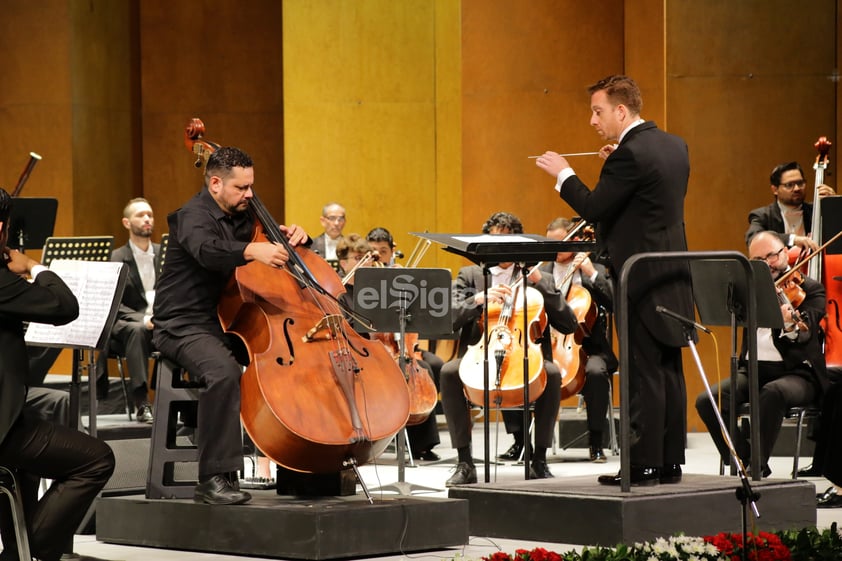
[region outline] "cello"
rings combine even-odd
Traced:
[[[543,364],[543,357],[538,340],[548,323],[542,294],[533,287],[526,286],[526,306],[523,302],[522,284],[515,270],[511,284],[512,294],[502,302],[487,302],[489,331],[483,335],[477,343],[468,347],[460,363],[459,373],[467,398],[474,404],[484,403],[484,363],[487,345],[488,355],[493,361],[493,367],[489,369],[488,376],[489,400],[499,407],[512,408],[523,406],[524,370],[523,365],[525,357],[528,364],[528,384],[530,400],[535,401],[546,389],[547,377]],[[526,319],[527,332],[522,331]]]
[[[350,467],[358,473],[357,466],[371,460],[381,453],[407,420],[409,398],[403,376],[384,348],[357,334],[350,326],[337,299],[345,288],[330,264],[307,248],[292,247],[266,208],[255,195],[249,202],[249,211],[256,217],[252,241],[268,241],[285,246],[290,260],[278,270],[253,261],[236,269],[221,297],[217,311],[223,329],[241,340],[250,358],[241,380],[241,419],[246,430],[258,449],[278,464],[295,471],[317,473],[334,473]],[[198,155],[197,163],[219,146],[201,139],[205,126],[195,118],[185,130],[185,144]]]

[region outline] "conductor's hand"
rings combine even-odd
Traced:
[[[550,176],[557,177],[562,170],[571,167],[564,157],[555,152],[547,151],[536,159],[536,165],[547,172]]]
[[[598,154],[600,158],[604,160],[617,148],[618,144],[609,144],[604,146],[599,150]]]
[[[295,247],[307,241],[308,237],[304,229],[299,226],[293,224],[289,226],[280,225],[281,231],[285,234],[291,246]]]
[[[274,268],[278,268],[283,267],[290,257],[287,250],[281,245],[270,242],[251,242],[246,248],[244,252],[245,258],[249,261],[257,261]]]

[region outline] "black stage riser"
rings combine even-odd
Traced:
[[[188,500],[149,500],[139,497],[110,497],[97,500],[97,540],[117,544],[264,557],[321,560],[432,550],[465,545],[468,541],[468,505],[466,501],[453,499],[404,497],[376,499],[373,505],[360,496],[343,498],[305,499],[279,496],[273,491],[251,491],[254,497],[249,504],[236,506],[214,506],[194,503]]]
[[[680,484],[633,487],[630,493],[623,494],[618,487],[599,485],[593,475],[507,483],[470,485],[450,489],[449,497],[469,500],[470,506],[470,535],[476,536],[588,545],[614,546],[619,543],[642,542],[681,533],[688,535],[712,535],[722,531],[740,532],[742,516],[735,492],[739,482],[737,478],[686,474]],[[809,527],[816,524],[815,487],[812,482],[796,480],[765,480],[751,483],[761,497],[757,504],[761,515],[756,527],[766,531]]]

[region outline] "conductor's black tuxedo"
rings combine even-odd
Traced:
[[[686,143],[680,138],[662,131],[652,122],[644,122],[627,131],[619,145],[606,159],[595,187],[591,190],[575,175],[566,179],[560,187],[560,196],[584,219],[597,223],[597,241],[607,253],[613,279],[618,279],[625,262],[635,254],[646,252],[671,252],[687,250],[684,221],[684,203],[689,175],[689,158]],[[632,439],[631,462],[633,466],[656,467],[683,463],[686,420],[686,399],[680,349],[686,342],[681,326],[674,320],[657,312],[655,307],[660,305],[686,317],[694,316],[688,266],[675,262],[657,260],[638,265],[629,277],[629,331],[631,402]],[[619,321],[620,304],[615,305]]]

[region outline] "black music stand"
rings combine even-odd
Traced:
[[[123,267],[115,296],[115,300],[98,342],[95,346],[73,346],[72,374],[70,388],[70,407],[69,418],[78,426],[80,418],[81,371],[87,368],[89,391],[89,434],[96,437],[96,416],[97,412],[95,358],[94,354],[96,350],[104,351],[107,347],[113,325],[116,318],[117,308],[122,297],[127,275],[127,269]],[[45,241],[41,262],[48,268],[52,261],[61,259],[100,262],[110,262],[114,236],[90,236],[88,237],[48,237]],[[84,355],[86,350],[90,352],[87,366],[84,365]]]
[[[406,355],[413,349],[405,349],[405,333],[416,333],[426,338],[452,330],[451,303],[451,272],[445,269],[391,268],[364,267],[356,271],[354,285],[354,310],[367,318],[377,332],[398,333],[399,363],[402,373],[407,371]],[[405,455],[404,428],[396,434],[396,450],[398,461],[398,481],[375,489],[381,491],[395,491],[403,495],[411,495],[413,490],[436,492],[440,489],[411,484],[405,481]]]
[[[755,298],[757,314],[756,326],[780,329],[784,327],[776,292],[769,268],[764,262],[755,260],[749,262],[754,272],[751,287],[740,262],[728,260],[699,260],[690,262],[695,300],[701,322],[707,325],[731,326],[731,353],[730,366],[732,379],[736,381],[738,358],[737,327],[746,327],[749,297]],[[750,409],[751,420],[752,442],[759,442],[759,425],[756,406]],[[752,472],[756,480],[760,480],[762,470],[759,465],[758,446],[752,446]],[[736,393],[732,391],[730,404],[731,416],[728,429],[731,435],[736,429]],[[748,356],[756,356],[756,337],[748,337]],[[737,473],[736,463],[731,462],[731,476]],[[757,388],[757,379],[750,381],[750,388]],[[749,403],[757,402],[755,394]]]
[[[10,224],[8,242],[9,247],[24,252],[26,248],[33,248],[42,247],[46,241],[53,233],[57,212],[58,200],[54,198],[16,198],[13,201],[9,220]]]
[[[441,234],[410,232],[414,235],[444,245],[445,250],[462,256],[482,267],[484,279],[484,294],[486,301],[490,276],[489,267],[500,263],[511,262],[529,265],[542,261],[554,261],[559,252],[572,252],[591,251],[595,246],[595,242],[581,241],[560,241],[533,234]],[[488,345],[485,345],[485,354],[483,367],[484,389],[484,401],[483,406],[485,413],[483,421],[484,439],[484,482],[490,482],[490,435],[489,420],[490,402]],[[528,357],[524,354],[524,405],[523,420],[524,444],[530,441],[528,432],[530,424],[529,414]],[[526,445],[524,456],[525,479],[529,479],[530,459],[530,446]],[[487,306],[483,306],[484,334],[489,333]],[[523,287],[524,309],[526,309],[526,267],[523,265]],[[524,313],[524,333],[528,333],[528,319]]]

